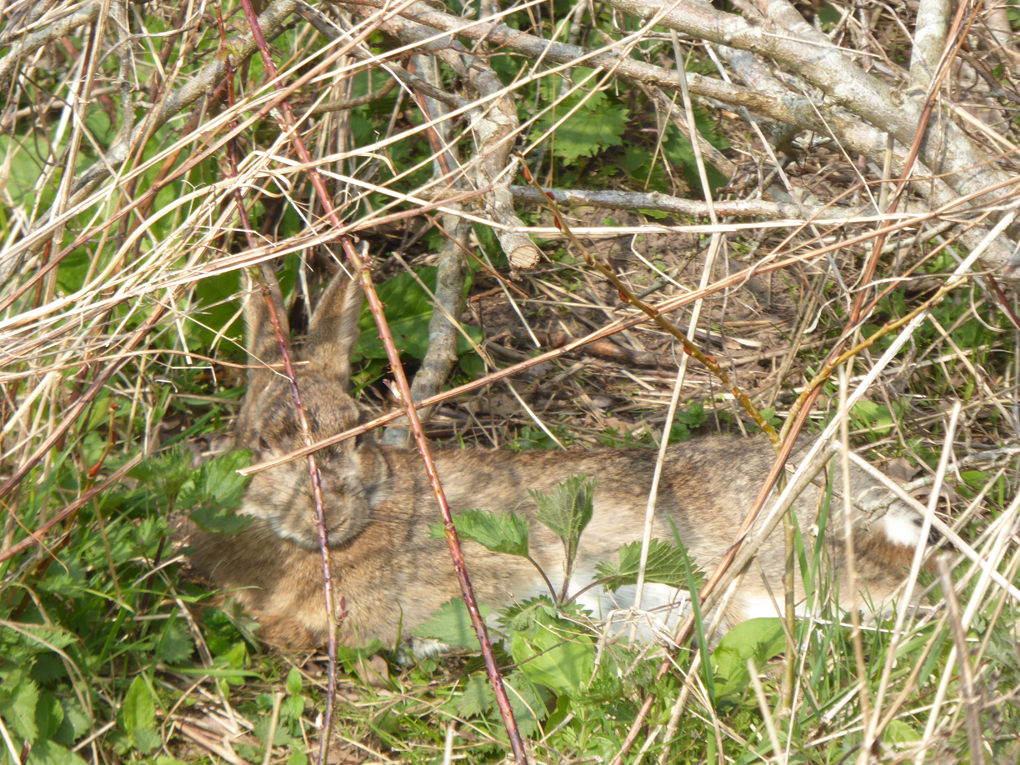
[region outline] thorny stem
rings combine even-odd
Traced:
[[[338,618],[334,606],[333,585],[320,472],[313,452],[306,456],[312,488],[323,569],[324,599],[328,624],[327,657],[327,692],[324,716],[324,729],[320,741],[320,763],[325,763],[331,731],[332,716],[336,693],[337,632]],[[308,446],[313,443],[285,336],[280,323],[276,305],[266,278],[257,278],[279,346],[285,375],[290,386],[303,442]],[[234,195],[241,226],[250,249],[256,245],[241,189],[235,186]],[[228,143],[229,174],[233,177],[237,176],[237,146],[235,137],[231,137]],[[230,107],[234,107],[233,66],[228,66],[227,93]],[[346,617],[345,603],[341,597],[340,620]],[[242,0],[246,9],[250,7],[250,0]],[[231,130],[236,127],[236,121],[230,121]],[[221,37],[225,38],[220,16]],[[257,268],[252,270],[256,277],[260,275]],[[267,746],[267,755],[272,746],[271,741]]]
[[[322,735],[320,739],[320,765],[325,764],[332,725],[332,718],[336,692],[337,630],[338,620],[334,607],[332,581],[329,556],[328,537],[326,530],[320,472],[315,461],[314,453],[309,453],[307,458],[316,512],[316,523],[323,563],[324,596],[328,623],[328,664],[327,693]],[[285,370],[285,375],[290,385],[297,415],[302,438],[307,444],[311,443],[310,431],[300,395],[289,352],[269,286],[262,282],[262,295],[268,306],[270,320],[276,334]],[[340,620],[346,617],[345,602],[341,597],[340,606]],[[251,0],[241,0],[247,5]],[[270,741],[266,747],[272,747]]]
[[[469,612],[481,645],[487,669],[518,765],[526,765],[527,761],[522,740],[493,654],[491,645],[468,579],[463,557],[448,505],[432,460],[420,421],[410,395],[410,390],[385,318],[382,305],[375,291],[370,272],[361,256],[356,252],[349,237],[341,237],[341,243],[361,282],[386,350],[410,425],[440,509],[454,565]],[[299,134],[289,102],[284,98],[280,103],[284,129],[303,164],[308,167],[308,176],[329,223],[339,231],[342,226],[329,194]],[[242,5],[269,77],[276,81],[277,71],[250,0],[242,0]],[[320,763],[324,763],[330,727],[330,695],[327,700],[326,728],[320,749]],[[333,688],[335,655],[330,655],[330,688]],[[275,81],[276,90],[283,90],[283,84]]]
[[[463,555],[450,509],[438,475],[396,347],[368,269],[354,247],[350,238],[344,235],[340,242],[349,259],[355,266],[372,313],[375,318],[380,336],[387,353],[402,408],[407,418],[442,518],[445,534],[462,593],[481,647],[485,664],[510,741],[516,763],[526,765],[527,760],[523,744],[494,655],[486,627],[480,613],[466,569]]]

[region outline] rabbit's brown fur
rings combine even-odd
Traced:
[[[390,647],[460,592],[445,541],[430,539],[429,526],[440,520],[419,456],[412,450],[383,446],[368,437],[348,440],[315,453],[325,498],[332,576],[349,615],[340,623],[339,643],[356,647],[377,638]],[[325,642],[326,632],[322,565],[306,460],[299,460],[256,474],[248,488],[242,511],[257,520],[235,536],[194,531],[190,538],[192,567],[260,616],[264,641],[292,649]],[[593,581],[598,561],[615,560],[619,546],[642,537],[647,496],[657,455],[653,450],[619,449],[584,452],[522,452],[446,449],[432,453],[452,510],[516,511],[533,519],[536,507],[527,490],[548,491],[572,474],[587,473],[598,478],[593,519],[582,535],[571,593]],[[669,447],[660,484],[653,535],[662,539],[672,539],[671,520],[698,566],[709,569],[725,553],[774,460],[773,450],[764,440],[712,436]],[[360,411],[349,395],[350,366],[362,296],[342,272],[331,282],[314,315],[296,376],[312,439],[321,440],[357,425]],[[919,520],[911,510],[885,496],[862,472],[852,474],[851,494],[881,508],[855,511],[855,557],[868,603],[884,604],[903,579],[903,566],[920,540]],[[237,445],[251,449],[256,461],[282,455],[303,446],[289,383],[282,374],[254,365],[237,429]],[[463,542],[467,566],[478,600],[497,607],[549,591],[531,562]],[[252,295],[247,312],[251,364],[278,363],[280,356],[262,297]],[[750,571],[725,615],[729,624],[776,612],[760,574]],[[531,553],[558,589],[563,581],[563,544],[544,525],[531,523]],[[774,594],[782,593],[783,541],[776,533],[761,548],[757,559]],[[659,612],[664,622],[675,622],[677,593],[667,586],[646,585],[642,608]],[[630,604],[634,588],[623,588],[612,598],[593,587],[579,599],[598,615]],[[794,503],[802,530],[812,527],[819,502],[818,490],[808,490]],[[832,540],[842,534],[841,501],[833,501]],[[830,541],[834,569],[843,570],[842,543]],[[853,600],[843,586],[842,602]]]

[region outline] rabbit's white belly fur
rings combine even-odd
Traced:
[[[611,593],[600,587],[590,588],[577,597],[578,592],[600,577],[594,568],[579,567],[572,578],[569,594],[576,597],[576,602],[591,613],[596,620],[610,622],[613,634],[621,632],[632,624],[636,625],[642,640],[669,639],[681,620],[689,611],[690,597],[688,591],[657,583],[647,583],[643,586],[641,607],[634,615],[629,612],[635,607],[636,585],[626,585]],[[532,590],[515,592],[514,597],[519,601],[549,593],[544,584]],[[563,585],[562,574],[549,576],[553,585],[558,592]]]
[[[899,510],[899,506],[894,506],[882,519],[884,533],[890,543],[915,549],[921,541],[921,528],[917,521],[917,516],[911,511],[904,512]]]

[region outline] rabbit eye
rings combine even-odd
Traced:
[[[260,436],[258,440],[258,450],[266,452],[270,451],[270,446],[264,437]]]

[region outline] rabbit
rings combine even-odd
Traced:
[[[338,644],[358,648],[375,639],[394,649],[448,600],[462,595],[444,539],[432,539],[428,527],[441,521],[421,460],[416,450],[380,445],[369,434],[323,448],[315,454],[321,478],[336,603],[342,596],[347,614],[338,624]],[[291,651],[323,645],[329,632],[323,592],[323,567],[307,462],[303,458],[253,475],[239,512],[255,519],[248,527],[232,536],[195,530],[190,534],[190,564],[196,572],[235,599],[260,620],[260,640]],[[578,593],[596,578],[596,563],[615,559],[622,544],[640,540],[657,452],[641,448],[554,452],[446,448],[431,452],[451,510],[513,511],[533,519],[537,508],[528,490],[547,492],[571,475],[585,473],[597,478],[593,518],[582,535],[569,593]],[[728,548],[774,461],[773,448],[762,438],[713,436],[673,445],[666,450],[652,534],[663,541],[673,539],[673,525],[697,566],[710,571]],[[294,372],[312,440],[321,440],[357,426],[362,413],[350,394],[351,363],[363,298],[359,285],[341,270],[326,288],[314,313]],[[304,446],[289,381],[271,366],[282,361],[264,299],[254,293],[246,303],[248,388],[236,426],[236,445],[250,449],[255,463],[284,455]],[[921,536],[920,516],[859,470],[851,474],[855,560],[864,599],[881,607],[894,595]],[[527,559],[491,552],[472,542],[462,541],[466,564],[477,599],[497,609],[550,591],[542,576]],[[754,617],[777,615],[773,595],[782,601],[785,550],[781,532],[763,542],[756,565],[748,571],[722,617],[726,627]],[[540,523],[530,523],[531,554],[559,592],[564,580],[563,542]],[[647,584],[641,609],[660,614],[662,625],[676,625],[684,593],[662,584]],[[623,587],[611,596],[596,586],[582,593],[578,600],[597,617],[633,603],[634,587]],[[828,543],[836,577],[844,569],[840,482],[836,477]],[[802,531],[813,526],[823,488],[805,491],[794,504]],[[278,290],[273,291],[279,317],[285,316]],[[844,583],[839,599],[852,602]],[[805,598],[798,576],[797,601]]]

